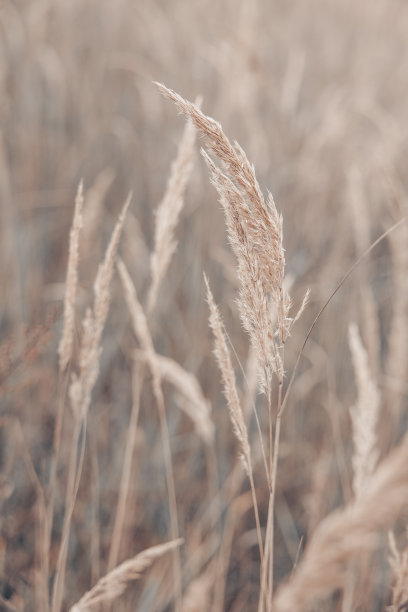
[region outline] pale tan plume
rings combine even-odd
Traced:
[[[244,151],[237,143],[233,146],[224,133],[220,124],[204,114],[198,107],[162,85],[157,84],[161,92],[175,103],[179,108],[194,124],[197,129],[205,138],[209,148],[225,166],[225,172],[219,170],[204,151],[203,155],[209,168],[212,181],[217,189],[226,219],[228,235],[233,249],[237,258],[241,289],[239,302],[242,321],[260,358],[260,372],[261,382],[265,385],[270,383],[272,375],[275,371],[284,372],[280,356],[280,345],[285,341],[290,329],[291,321],[289,315],[290,299],[283,285],[285,261],[283,246],[282,217],[278,214],[272,195],[268,193],[268,198],[266,203],[260,188],[253,167],[249,162]]]
[[[88,308],[83,321],[83,330],[79,358],[79,372],[73,374],[69,392],[71,404],[75,422],[68,473],[68,482],[66,492],[66,504],[62,532],[52,596],[52,612],[59,612],[62,605],[68,549],[68,544],[72,514],[74,509],[81,473],[84,449],[84,436],[82,443],[82,451],[78,461],[78,444],[81,425],[85,423],[91,399],[91,394],[99,373],[99,364],[100,346],[102,334],[108,313],[110,301],[110,288],[114,267],[115,259],[127,210],[132,196],[128,196],[114,229],[102,263],[99,268],[94,285],[94,302],[93,309]]]
[[[207,610],[211,609],[211,601],[215,580],[216,579],[214,570],[211,565],[210,568],[202,574],[198,576],[191,582],[186,590],[182,603],[182,612],[202,612],[202,610]]]
[[[148,296],[147,307],[148,314],[152,311],[157,298],[160,285],[168,267],[177,245],[174,235],[175,230],[184,202],[184,194],[191,174],[196,131],[190,120],[186,125],[178,150],[177,156],[172,166],[170,175],[164,196],[156,211],[154,250],[151,256],[151,266],[152,278]]]
[[[308,544],[303,558],[291,579],[279,589],[273,603],[273,612],[289,612],[300,609],[305,611],[314,609],[318,602],[335,590],[343,586],[347,575],[348,564],[363,551],[370,551],[375,545],[379,532],[391,527],[407,506],[408,492],[408,479],[406,466],[408,461],[408,434],[401,443],[379,466],[362,494],[351,503],[343,508],[332,513],[318,525]]]
[[[138,298],[135,287],[123,260],[118,260],[117,267],[124,291],[126,301],[131,317],[132,324],[134,332],[142,348],[146,355],[152,375],[156,379],[160,380],[160,376],[153,362],[155,352],[153,343],[149,329],[146,316]]]
[[[96,585],[81,598],[75,605],[71,607],[70,612],[85,612],[102,603],[111,601],[122,595],[130,583],[140,578],[144,571],[150,567],[155,560],[170,551],[180,546],[184,540],[178,539],[170,542],[149,548],[132,558],[127,560],[115,568],[105,576],[98,581]]]
[[[61,373],[65,370],[72,356],[75,320],[75,302],[78,280],[79,246],[79,242],[80,234],[83,223],[83,206],[84,202],[83,189],[83,182],[81,181],[78,187],[75,203],[74,215],[70,233],[68,262],[67,269],[65,293],[63,323],[63,330],[58,349],[59,359],[59,368]]]
[[[389,561],[394,577],[394,583],[392,591],[392,605],[388,608],[388,612],[400,612],[405,609],[408,601],[408,550],[407,546],[401,553],[398,549],[394,533],[391,530],[388,535],[390,552]]]
[[[374,472],[379,453],[378,446],[377,430],[380,400],[379,391],[371,375],[368,364],[368,355],[362,343],[357,326],[352,323],[349,327],[349,341],[357,384],[358,392],[358,399],[356,403],[350,410],[352,425],[354,450],[352,459],[353,469],[353,489],[356,496],[360,495]]]
[[[179,533],[177,505],[171,449],[161,377],[160,371],[156,363],[154,345],[150,333],[145,313],[138,299],[135,287],[123,261],[119,260],[117,265],[131,319],[134,332],[142,348],[146,354],[148,364],[152,377],[152,387],[159,414],[161,435],[169,500],[171,531],[172,538],[177,540]],[[175,549],[173,570],[176,611],[180,610],[181,606],[182,580],[181,575],[181,563],[179,551]]]
[[[263,563],[263,547],[260,526],[259,514],[254,481],[251,454],[247,430],[237,390],[235,376],[226,340],[220,315],[211,292],[208,280],[204,275],[207,294],[207,300],[210,311],[209,323],[214,335],[215,348],[214,352],[221,372],[226,400],[228,405],[230,417],[234,433],[240,445],[242,461],[249,478],[256,523],[259,550],[261,559],[261,563]]]
[[[99,367],[100,342],[108,313],[110,301],[110,286],[113,274],[115,260],[125,218],[131,199],[131,195],[129,195],[120,214],[107,248],[103,262],[99,266],[94,285],[94,302],[92,310],[88,308],[83,321],[83,330],[79,358],[79,374],[74,374],[70,388],[70,396],[72,409],[79,418],[83,418],[89,406],[92,391],[98,375]]]
[[[271,380],[272,374],[281,368],[279,349],[274,332],[274,324],[276,320],[271,304],[267,296],[267,291],[262,275],[260,262],[247,229],[250,217],[250,212],[241,193],[230,179],[217,168],[207,154],[203,151],[203,156],[209,168],[211,179],[219,194],[226,221],[227,231],[231,246],[236,256],[238,265],[238,275],[240,283],[239,298],[239,305],[242,323],[250,338],[253,347],[258,357],[258,372],[261,384],[265,386],[267,381]]]
[[[182,366],[172,359],[161,355],[155,354],[153,358],[160,373],[161,378],[168,381],[178,392],[181,396],[179,404],[181,408],[191,419],[195,423],[197,432],[202,438],[206,444],[212,444],[214,441],[214,424],[211,417],[210,405],[209,401],[205,398],[199,382],[195,376],[183,368]],[[137,360],[145,361],[149,359],[146,353],[137,350],[134,354]]]
[[[209,286],[208,279],[204,276],[206,285],[207,299],[210,311],[209,323],[214,335],[215,346],[214,351],[222,376],[225,396],[226,397],[234,433],[239,443],[245,468],[248,473],[251,465],[250,448],[248,438],[248,434],[242,411],[236,386],[235,376],[219,312],[214,300]]]
[[[83,255],[85,257],[89,256],[95,248],[95,244],[99,245],[99,241],[101,234],[101,229],[103,218],[103,206],[104,200],[114,180],[115,175],[112,169],[108,167],[103,170],[97,175],[93,184],[87,190],[85,194],[85,202],[83,236],[81,243]]]

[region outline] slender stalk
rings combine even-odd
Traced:
[[[40,507],[41,512],[39,533],[40,535],[41,575],[41,585],[42,605],[45,612],[49,612],[49,592],[48,587],[49,577],[50,539],[51,527],[49,522],[48,511],[45,496]]]
[[[267,398],[268,410],[269,432],[269,482],[270,492],[272,489],[272,482],[273,460],[273,418],[272,409],[271,392],[272,394],[270,377],[268,375],[267,380]]]
[[[284,396],[282,404],[281,413],[285,410],[288,399],[299,365],[300,361],[309,338],[321,316],[337,293],[359,265],[379,243],[380,243],[391,233],[401,225],[407,221],[407,217],[404,217],[381,234],[357,259],[342,278],[329,297],[320,309],[312,323],[307,333],[298,355],[297,359],[290,378],[289,383]]]
[[[258,544],[260,555],[261,563],[261,567],[263,567],[264,560],[264,556],[262,539],[260,523],[259,512],[253,476],[252,466],[250,466],[248,474],[249,478],[252,498],[254,510],[256,525]]]
[[[37,494],[37,498],[39,515],[39,535],[40,543],[39,548],[40,560],[39,585],[40,590],[39,597],[36,597],[37,601],[41,599],[41,609],[45,610],[49,609],[48,592],[48,575],[45,569],[46,551],[44,546],[45,540],[45,534],[47,530],[47,511],[46,500],[44,490],[39,479],[31,458],[24,436],[23,430],[20,422],[16,419],[15,424],[15,431],[20,450],[30,478]]]
[[[261,574],[261,584],[260,595],[258,605],[258,612],[264,612],[264,604],[267,597],[267,582],[268,578],[267,576],[268,572],[270,552],[271,537],[270,530],[271,532],[272,504],[272,493],[270,493],[268,507],[268,513],[266,530],[265,541],[265,546],[264,563]]]
[[[154,359],[155,351],[144,311],[137,297],[136,290],[124,263],[119,260],[118,269],[123,286],[126,301],[131,315],[134,332],[141,345],[149,357],[148,361],[153,381],[153,392],[158,408],[167,484],[169,499],[170,525],[173,539],[177,539],[179,532],[174,477],[169,434],[166,417],[166,413],[160,373]],[[175,604],[177,612],[181,611],[181,595],[182,591],[181,574],[181,560],[179,550],[174,550],[174,562],[173,566],[175,590]]]
[[[90,431],[89,439],[91,468],[92,472],[91,493],[91,536],[90,546],[91,562],[91,582],[96,583],[100,577],[100,569],[101,533],[99,516],[100,494],[100,473],[98,461],[98,451],[96,437],[92,431]]]
[[[71,509],[72,505],[72,500],[74,493],[77,468],[78,444],[80,432],[80,421],[76,419],[71,444],[71,450],[69,464],[65,504],[65,510],[61,540],[57,563],[52,596],[52,612],[58,612],[61,608],[63,593],[63,583],[64,583],[69,533],[72,513]]]
[[[231,553],[237,516],[239,516],[239,498],[235,498],[228,507],[217,561],[214,590],[213,604],[211,608],[211,612],[224,612],[225,608],[225,602],[226,582],[228,569],[231,559]]]
[[[178,517],[173,467],[170,444],[170,437],[168,429],[164,399],[160,384],[154,384],[154,392],[159,412],[160,425],[167,483],[169,499],[170,521],[172,539],[176,540],[179,536]],[[179,548],[175,548],[173,554],[175,561],[173,565],[173,572],[175,584],[176,599],[175,604],[176,612],[181,612],[182,600],[181,560]]]
[[[51,537],[54,515],[54,507],[57,473],[60,454],[62,427],[65,401],[68,385],[69,373],[63,375],[60,373],[58,384],[58,394],[57,410],[54,429],[53,444],[53,451],[51,460],[49,482],[48,488],[47,513],[47,524],[44,531],[44,569],[48,581],[50,573],[50,559]],[[49,603],[47,599],[47,607],[45,612],[49,610]]]
[[[184,194],[192,168],[192,158],[195,140],[195,130],[190,122],[186,125],[177,155],[172,167],[165,194],[157,210],[155,228],[155,247],[151,257],[151,267],[152,277],[147,298],[146,313],[146,321],[148,325],[152,317],[156,303],[159,289],[177,245],[174,234],[178,219],[184,204]],[[125,447],[124,463],[116,512],[108,564],[108,569],[113,569],[117,562],[123,532],[130,478],[132,461],[136,437],[136,431],[140,402],[140,397],[145,375],[145,367],[138,364],[134,367],[133,380],[138,382],[133,384],[133,401],[131,417]],[[178,551],[174,554],[179,555]]]
[[[268,610],[271,610],[273,590],[273,571],[274,549],[274,509],[276,494],[277,466],[278,467],[279,450],[281,423],[281,409],[282,395],[283,379],[280,375],[278,391],[278,407],[275,426],[275,432],[273,456],[273,465],[271,479],[271,540],[270,563],[269,586]]]
[[[136,435],[140,404],[140,393],[143,384],[145,369],[138,363],[134,365],[132,378],[133,396],[132,408],[125,447],[125,451],[117,505],[108,562],[108,571],[112,570],[117,564],[125,520],[127,499],[129,490],[133,455],[136,441]]]
[[[71,522],[77,496],[83,465],[85,452],[87,420],[86,417],[84,419],[75,421],[74,431],[72,440],[67,487],[66,492],[65,510],[62,533],[52,597],[52,612],[60,612],[62,604],[63,590],[65,579],[69,537]],[[78,459],[78,445],[82,429],[82,435],[81,446]]]
[[[252,410],[254,414],[255,418],[256,425],[259,437],[259,441],[261,450],[262,458],[264,466],[266,479],[267,480],[268,488],[270,488],[270,481],[268,469],[268,465],[263,439],[263,435],[258,414],[255,403],[251,401],[252,405]],[[222,321],[222,329],[234,355],[246,385],[248,386],[248,381],[247,376],[238,354],[237,353],[226,328]]]

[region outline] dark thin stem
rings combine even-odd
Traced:
[[[359,265],[376,246],[381,242],[392,232],[405,222],[406,222],[407,217],[405,217],[397,222],[377,238],[358,258],[344,276],[321,308],[315,318],[307,333],[304,341],[297,358],[282,404],[281,413],[283,413],[287,403],[289,394],[291,390],[298,367],[306,345],[313,330],[321,316],[337,293],[346,281],[352,274]]]

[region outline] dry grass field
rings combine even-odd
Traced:
[[[403,611],[408,609],[408,177],[408,3],[403,0],[4,0],[0,1],[0,271],[0,610],[13,611],[291,612]]]

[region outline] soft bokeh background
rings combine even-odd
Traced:
[[[2,595],[18,610],[34,609],[38,559],[36,490],[28,468],[28,453],[41,483],[47,483],[57,394],[57,355],[69,235],[76,189],[83,178],[86,214],[81,247],[77,334],[85,307],[91,303],[94,277],[119,211],[129,191],[134,193],[120,249],[143,302],[149,283],[149,253],[153,246],[154,212],[162,196],[184,124],[173,106],[159,94],[152,81],[161,81],[191,101],[201,94],[203,111],[220,121],[228,137],[238,140],[254,164],[262,188],[271,190],[284,219],[288,285],[296,305],[310,286],[311,302],[288,344],[285,366],[290,376],[297,353],[314,315],[358,255],[384,230],[406,213],[408,133],[408,4],[402,0],[220,0],[115,0],[3,0],[0,4],[0,216],[1,297],[0,301],[1,505],[0,573]],[[259,566],[252,508],[220,385],[208,324],[202,274],[206,271],[237,355],[235,366],[245,405],[255,401],[266,425],[265,399],[247,389],[238,361],[249,370],[248,342],[237,317],[235,262],[226,241],[223,218],[198,150],[177,234],[179,246],[162,287],[151,329],[157,350],[196,375],[211,405],[216,434],[214,455],[206,448],[169,387],[165,388],[182,536],[185,592],[192,584],[202,589],[195,610],[256,610]],[[351,442],[349,408],[357,397],[347,338],[349,322],[358,323],[382,397],[380,447],[385,454],[405,429],[407,401],[407,231],[402,227],[372,253],[341,289],[311,336],[285,415],[278,480],[276,581],[288,574],[314,527],[333,507],[351,500]],[[118,278],[114,278],[110,316],[104,336],[100,372],[90,412],[87,452],[71,536],[66,604],[71,604],[105,572],[131,405],[131,355],[138,342],[133,338]],[[148,379],[144,387],[127,522],[120,560],[169,538],[167,496],[156,407]],[[367,563],[356,582],[354,609],[382,610],[390,596],[386,548]],[[160,562],[114,609],[166,610],[170,590],[168,564]],[[52,557],[55,565],[59,542],[72,417],[67,402]],[[262,521],[265,525],[268,495],[261,463],[257,464],[256,477]],[[217,489],[221,489],[221,519],[209,526],[206,513]],[[341,610],[341,593],[317,610]],[[253,448],[260,444],[253,427]]]

